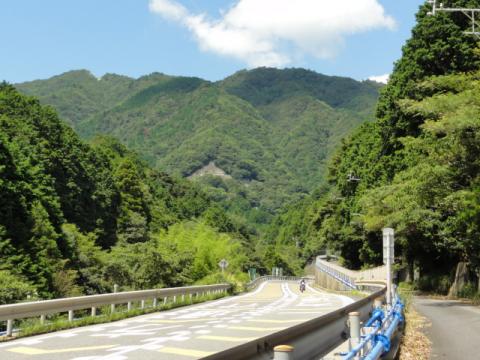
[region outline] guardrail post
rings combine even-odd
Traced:
[[[45,324],[45,321],[46,317],[43,313],[40,317],[40,324],[43,325]]]
[[[128,302],[127,303],[127,311],[131,311],[132,309],[132,302],[130,301]]]
[[[74,312],[73,310],[69,310],[68,313],[68,321],[71,322],[73,321],[74,316]]]
[[[190,293],[189,296],[190,302],[192,302],[192,293]]]
[[[168,298],[166,295],[163,299],[163,304],[166,305],[167,304],[167,300]]]
[[[158,306],[157,299],[158,298],[153,298],[152,307],[155,308]]]
[[[6,336],[9,337],[11,337],[13,333],[13,319],[10,319],[8,320],[7,321]]]
[[[174,295],[173,298],[173,303],[176,303],[176,295]]]
[[[115,311],[115,304],[111,304],[111,313],[113,314]],[[113,292],[116,293],[118,292],[118,285],[116,284],[114,284],[114,288]]]
[[[141,301],[141,309],[144,309],[145,307],[145,301],[143,298]]]
[[[279,345],[275,347],[274,348],[274,360],[293,360],[294,358],[294,349],[292,346],[286,345]]]
[[[350,312],[349,315],[350,338],[350,350],[356,347],[360,342],[361,337],[360,330],[360,316],[359,312]]]
[[[182,294],[181,299],[182,302],[185,302],[185,296],[186,295]]]
[[[94,317],[96,316],[96,309],[97,311],[96,307],[91,307],[91,316]]]

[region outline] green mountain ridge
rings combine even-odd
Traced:
[[[28,94],[38,96],[43,103],[51,105],[87,140],[100,133],[111,135],[142,156],[150,165],[167,172],[187,177],[212,161],[234,179],[222,185],[230,195],[226,208],[235,207],[232,203],[245,197],[251,208],[258,207],[270,215],[287,202],[301,198],[324,181],[326,161],[342,138],[360,124],[373,117],[373,109],[381,85],[370,82],[359,82],[352,79],[326,76],[302,69],[279,69],[261,68],[248,71],[241,71],[221,81],[215,83],[192,77],[174,77],[156,73],[136,79],[110,74],[98,79],[86,71],[73,71],[50,79],[18,84],[17,89]],[[206,183],[213,192],[211,180],[200,178],[199,182]]]

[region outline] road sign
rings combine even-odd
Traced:
[[[227,268],[229,264],[227,260],[223,259],[218,263],[218,264],[222,270],[222,272]]]
[[[251,268],[248,270],[249,276],[251,281],[255,280],[256,276],[256,268]]]

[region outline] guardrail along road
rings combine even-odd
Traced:
[[[0,359],[17,360],[23,359],[54,360],[66,359],[77,360],[105,360],[156,359],[196,359],[205,357],[296,325],[330,312],[353,302],[350,298],[320,291],[308,286],[304,293],[300,293],[298,281],[267,281],[259,285],[254,291],[243,295],[141,316],[107,324],[96,325],[15,340],[0,345]]]

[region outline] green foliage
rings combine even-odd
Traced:
[[[248,257],[239,247],[251,248],[249,234],[227,216],[222,208],[213,203],[199,187],[186,180],[174,178],[166,174],[152,169],[117,141],[106,137],[95,138],[92,146],[83,143],[71,129],[61,122],[51,108],[41,106],[37,100],[20,94],[10,85],[2,84],[0,90],[0,228],[0,281],[11,282],[0,296],[3,302],[22,300],[26,295],[35,293],[42,298],[74,296],[84,293],[92,294],[110,291],[115,283],[134,289],[190,284],[216,271],[219,257],[230,257],[233,272],[241,272]],[[191,246],[180,239],[196,239],[195,246]],[[168,88],[172,91],[183,91],[182,83],[178,89]],[[180,236],[178,244],[172,234]]]
[[[426,16],[429,5],[422,5],[417,16],[417,24],[402,51],[402,57],[396,64],[389,83],[382,91],[377,108],[377,121],[363,125],[350,136],[342,141],[341,147],[332,159],[329,166],[330,189],[316,194],[290,207],[275,220],[276,228],[269,232],[270,241],[290,241],[298,233],[300,242],[306,243],[305,248],[323,249],[336,252],[345,259],[345,264],[354,268],[381,264],[381,228],[388,226],[396,230],[396,254],[408,271],[411,278],[414,265],[419,269],[421,276],[419,287],[446,293],[451,283],[452,270],[458,261],[467,261],[473,271],[480,268],[479,192],[480,166],[478,159],[480,126],[480,89],[479,82],[480,54],[476,38],[463,33],[469,26],[466,16],[448,13]],[[444,6],[480,6],[480,1],[446,1]],[[310,254],[305,251],[302,256],[306,261]]]
[[[14,274],[7,270],[0,270],[0,305],[18,302],[25,299],[29,296],[35,295],[35,287],[23,278]]]

